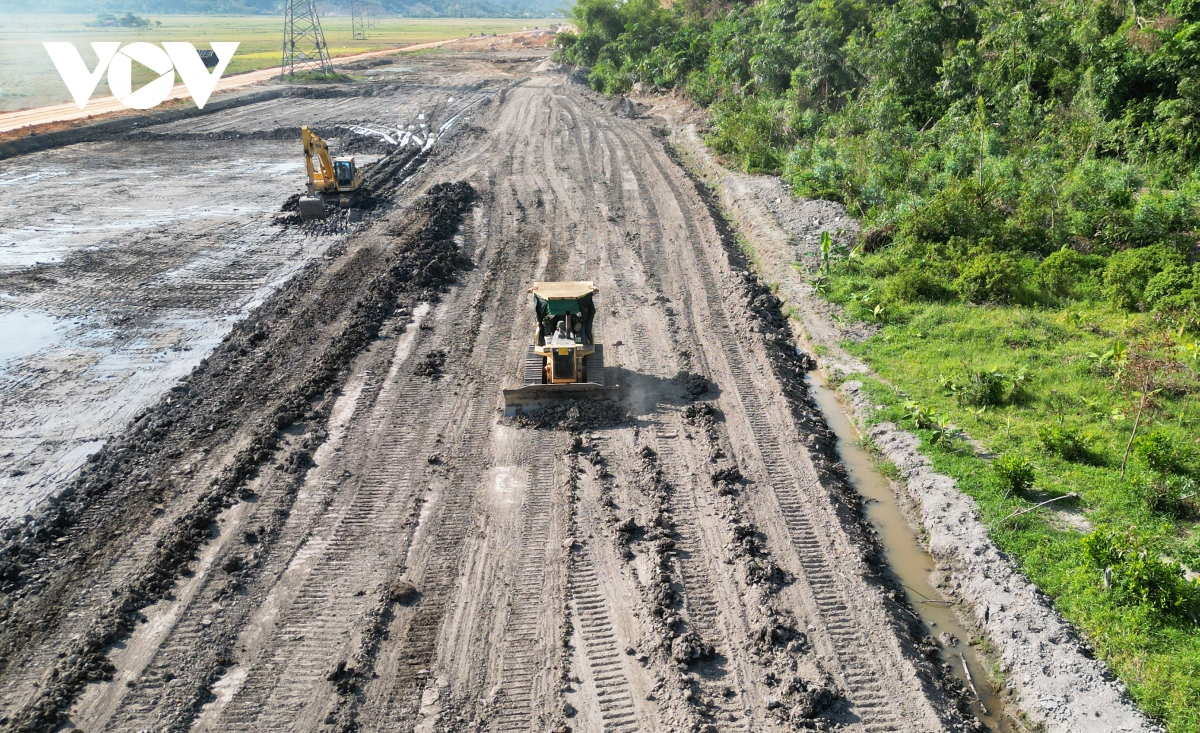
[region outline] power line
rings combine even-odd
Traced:
[[[333,76],[333,69],[316,7],[316,0],[285,0],[285,13],[281,75],[291,80],[297,73],[312,72],[320,75]]]

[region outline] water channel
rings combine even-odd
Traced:
[[[958,641],[952,646],[941,642],[941,656],[958,678],[977,692],[971,707],[977,718],[991,731],[1006,733],[1011,729],[1001,722],[1006,717],[1003,702],[993,688],[981,662],[969,642],[973,635],[961,622],[952,604],[933,584],[934,561],[921,545],[913,527],[908,523],[889,479],[877,469],[870,453],[860,445],[861,436],[834,391],[827,386],[822,375],[810,372],[807,382],[817,404],[837,438],[836,447],[853,486],[864,498],[864,514],[875,530],[882,544],[888,572],[902,587],[909,603],[919,615],[928,633],[936,639],[948,639],[947,633]]]

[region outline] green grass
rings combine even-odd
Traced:
[[[1148,315],[1118,313],[1105,306],[1075,303],[1061,309],[947,304],[905,305],[879,333],[864,343],[846,343],[846,349],[866,360],[884,381],[867,380],[867,389],[879,403],[889,406],[873,419],[894,421],[914,430],[904,403],[916,402],[943,416],[997,455],[1020,454],[1035,466],[1034,490],[1023,496],[1006,492],[990,466],[961,438],[937,445],[932,430],[916,430],[935,469],[953,477],[976,500],[998,546],[1015,558],[1029,578],[1051,597],[1064,617],[1084,631],[1097,653],[1125,681],[1138,703],[1175,733],[1193,733],[1200,728],[1200,633],[1194,608],[1181,614],[1165,613],[1104,588],[1101,571],[1084,556],[1080,534],[1046,508],[1006,520],[1014,512],[1049,498],[1075,492],[1081,498],[1062,503],[1096,525],[1137,528],[1155,551],[1200,569],[1200,536],[1194,516],[1155,509],[1146,496],[1163,478],[1134,453],[1124,481],[1119,477],[1121,458],[1133,427],[1137,399],[1089,355],[1102,353],[1118,340],[1133,344],[1169,338]],[[1169,436],[1192,463],[1180,470],[1195,472],[1200,418],[1197,375],[1192,367],[1174,373],[1170,387],[1157,395],[1160,406],[1140,430],[1156,429]],[[943,387],[940,377],[993,369],[1010,374],[1026,370],[1023,392],[1012,404],[982,409],[963,404]],[[1081,435],[1093,457],[1089,463],[1071,462],[1050,453],[1038,437],[1040,427],[1058,424]],[[863,290],[871,279],[844,272],[834,275],[831,296],[859,312],[863,307],[849,300],[850,293]]]
[[[0,112],[70,101],[70,95],[40,43],[44,41],[74,41],[90,68],[96,62],[88,43],[94,41],[189,41],[198,48],[207,48],[211,41],[236,41],[241,44],[224,75],[245,72],[278,65],[281,59],[282,16],[147,15],[152,27],[144,29],[86,27],[85,23],[94,21],[94,16],[49,14],[0,16]],[[562,19],[378,18],[365,41],[351,39],[350,16],[333,16],[320,19],[332,56],[337,57],[413,43],[425,43],[483,33],[503,33],[548,26]],[[111,93],[103,79],[92,96],[97,97]],[[150,80],[135,76],[135,82]]]

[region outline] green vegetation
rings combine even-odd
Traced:
[[[746,4],[684,0],[665,8],[652,0],[580,0],[573,9],[578,35],[559,35],[559,59],[588,68],[590,85],[609,94],[623,93],[635,86],[677,90],[712,113],[706,143],[731,166],[781,175],[798,195],[840,200],[864,222],[862,237],[825,239],[814,259],[813,287],[857,319],[878,324],[878,335],[847,348],[868,362],[884,381],[867,383],[878,402],[890,406],[878,416],[918,431],[934,464],[976,499],[995,540],[1055,602],[1129,686],[1138,702],[1175,733],[1200,730],[1200,588],[1186,569],[1200,570],[1200,248],[1200,0],[1026,2],[1022,0],[762,0]],[[997,457],[987,462],[963,439],[964,431]]]
[[[96,27],[150,28],[151,23],[148,19],[138,16],[131,12],[128,12],[124,15],[119,17],[109,13],[98,13],[95,22],[90,24],[84,24]]]
[[[1139,4],[1089,0],[1035,6],[1020,0],[901,0],[895,3],[866,0],[765,0],[749,5],[683,0],[667,10],[655,0],[580,0],[572,11],[580,33],[559,35],[560,59],[589,68],[589,82],[602,92],[623,93],[635,85],[678,89],[713,113],[707,144],[746,171],[779,173],[800,194],[842,201],[865,222],[863,246],[885,302],[960,300],[973,303],[1053,304],[1076,297],[1098,296],[1124,310],[1154,312],[1175,326],[1200,327],[1200,268],[1193,264],[1200,205],[1200,0],[1156,0]]]
[[[890,407],[877,416],[918,432],[937,469],[955,477],[964,490],[976,498],[997,545],[1017,559],[1029,577],[1053,598],[1059,611],[1086,633],[1097,651],[1127,683],[1140,704],[1176,732],[1195,731],[1200,722],[1200,584],[1185,581],[1183,565],[1200,570],[1200,469],[1196,425],[1200,423],[1200,373],[1180,360],[1176,344],[1149,314],[1124,314],[1101,302],[1058,309],[931,302],[911,309],[902,322],[885,324],[873,339],[846,347],[866,360],[891,386],[869,381],[874,398]],[[968,399],[952,388],[956,374],[990,375],[977,381],[984,399]],[[1019,399],[1003,397],[1010,381],[993,388],[991,375],[1025,373]],[[965,432],[996,454],[989,467],[962,438]],[[1058,500],[1032,512],[1033,507],[1053,498]],[[1088,535],[1084,519],[1098,529]],[[834,273],[835,289],[843,276]]]
[[[93,26],[94,15],[6,14],[0,27],[0,112],[70,101],[70,95],[41,44],[45,41],[74,41],[90,69],[96,61],[88,43],[92,41],[148,42],[189,41],[201,50],[213,41],[239,41],[237,53],[225,72],[225,76],[279,65],[281,56],[282,16],[165,15],[145,18],[150,27]],[[537,26],[546,27],[561,20],[545,19],[374,18],[366,41],[351,39],[350,16],[322,17],[322,25],[332,56],[338,57],[414,43],[424,43],[484,33],[507,33]],[[135,85],[148,81],[153,77],[139,66],[135,68]],[[106,79],[97,88],[93,96],[109,95]]]

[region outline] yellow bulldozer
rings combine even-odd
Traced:
[[[354,157],[331,157],[327,143],[304,125],[301,134],[308,182],[307,189],[308,195],[299,199],[299,213],[303,221],[325,218],[328,213],[327,205],[334,205],[349,209],[358,201],[363,181],[362,171],[356,166]]]
[[[563,399],[615,399],[620,388],[607,382],[603,358],[603,344],[596,343],[593,328],[595,309],[593,295],[600,290],[590,281],[534,283],[528,290],[533,295],[537,322],[533,344],[527,347],[522,387],[503,391],[506,415],[514,415],[526,409],[543,407]]]

